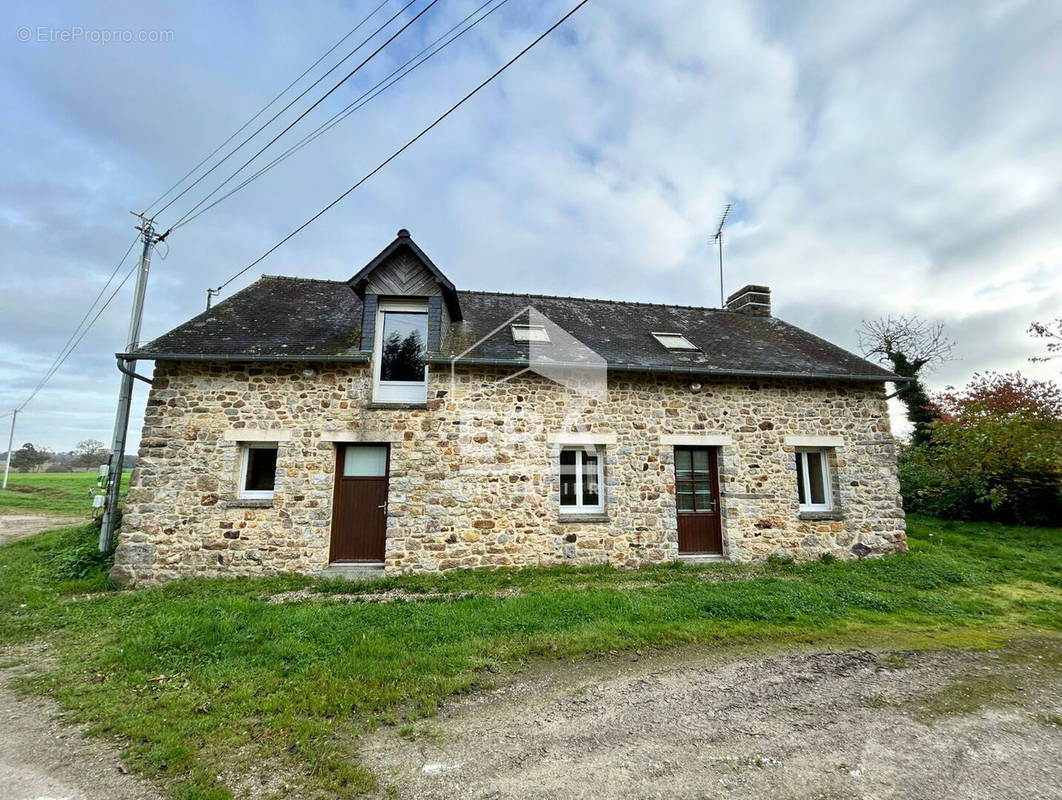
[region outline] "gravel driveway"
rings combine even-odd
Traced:
[[[404,798],[923,798],[929,799],[1062,798],[1062,638],[1020,640],[1003,651],[974,653],[953,651],[884,654],[866,651],[804,652],[723,660],[711,654],[647,657],[635,662],[609,659],[590,665],[549,668],[503,688],[455,702],[438,718],[370,736],[361,753],[366,765],[377,772],[384,788]]]
[[[385,728],[359,742],[361,762],[379,775],[381,796],[407,798],[550,798],[763,798],[981,800],[1062,798],[1062,636],[1020,639],[998,652],[945,651],[877,653],[864,650],[736,654],[734,650],[687,649],[637,658],[607,656],[592,663],[556,664],[529,672],[501,688],[454,701],[440,716],[400,728]],[[17,669],[0,669],[0,797],[4,800],[156,800],[161,795],[147,780],[125,773],[117,745],[101,738],[83,738],[83,727],[66,723],[51,700],[16,695],[6,684]],[[231,780],[238,798],[265,798],[271,770],[263,766],[262,773]],[[26,660],[36,662],[45,654],[33,653]]]

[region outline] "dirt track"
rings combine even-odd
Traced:
[[[1024,798],[1062,798],[1062,639],[1022,641],[1002,653],[946,652],[879,654],[866,651],[810,652],[726,660],[703,654],[551,668],[501,689],[458,701],[437,719],[418,722],[412,730],[388,729],[369,739],[362,756],[382,781],[402,798],[870,798]]]
[[[83,736],[83,728],[64,721],[55,703],[44,698],[21,696],[9,689],[8,682],[19,670],[0,670],[0,797],[4,800],[162,800],[162,796],[147,780],[124,772],[117,747],[104,739]]]
[[[13,541],[31,536],[44,531],[64,527],[70,527],[79,523],[79,519],[75,517],[52,515],[28,514],[0,514],[0,545]]]

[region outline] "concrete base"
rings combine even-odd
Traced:
[[[679,554],[678,558],[681,562],[689,564],[707,564],[725,562],[729,560],[722,554]]]
[[[333,563],[320,573],[322,578],[341,578],[349,580],[366,580],[377,579],[385,577],[384,566],[382,562],[379,563]]]

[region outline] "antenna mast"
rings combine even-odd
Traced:
[[[732,207],[731,203],[728,202],[721,216],[714,239],[718,243],[719,263],[720,299],[720,309],[725,308],[723,273],[723,264],[722,251],[723,239],[722,235],[725,222]]]

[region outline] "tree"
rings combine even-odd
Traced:
[[[929,440],[928,426],[937,419],[938,413],[921,380],[923,371],[949,359],[955,343],[944,335],[943,323],[929,323],[916,316],[888,316],[865,322],[858,334],[863,355],[889,365],[895,374],[912,379],[898,386],[896,396],[905,404],[908,419],[913,425],[913,441],[918,445]]]
[[[108,456],[108,452],[103,442],[93,439],[80,441],[73,451],[73,466],[83,468],[92,468],[107,461]]]
[[[1045,362],[1062,356],[1062,316],[1046,323],[1032,322],[1027,330],[1030,335],[1047,340],[1046,347],[1048,355],[1031,357],[1029,361],[1038,362]]]
[[[51,454],[45,449],[38,449],[31,443],[26,443],[12,454],[11,466],[18,471],[23,472],[35,471],[37,469],[51,458]]]

